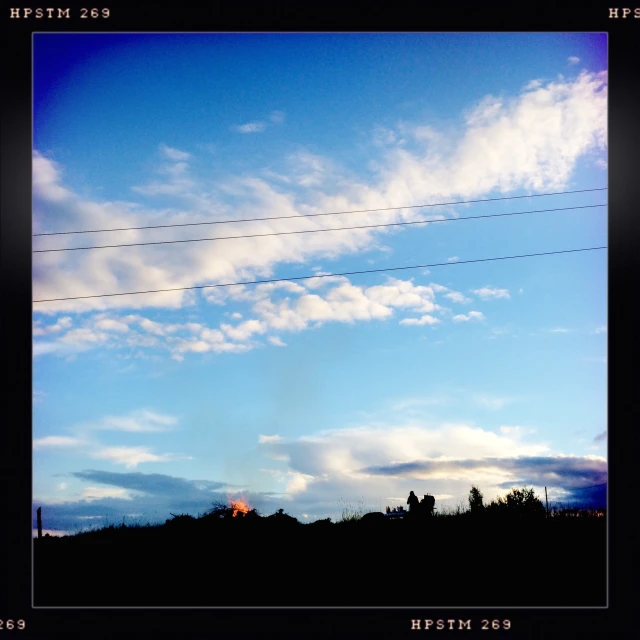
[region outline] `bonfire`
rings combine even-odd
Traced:
[[[243,516],[247,514],[251,510],[247,502],[243,499],[233,499],[229,498],[230,509],[233,510],[232,517],[237,517],[239,513]]]

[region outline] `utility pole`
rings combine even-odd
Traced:
[[[41,511],[41,507],[38,507],[37,512],[37,520],[38,538],[41,539],[42,537],[42,524]]]
[[[547,493],[547,489],[545,485],[545,493],[546,511],[546,517],[548,517],[549,513],[548,502]]]

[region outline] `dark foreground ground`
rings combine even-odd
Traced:
[[[121,528],[66,538],[34,540],[34,606],[242,606],[457,606],[461,607],[536,606],[606,606],[606,518],[546,520],[537,523],[515,522],[473,522],[463,519],[434,519],[428,522],[387,521],[368,526],[361,523],[305,525],[236,519],[213,523],[191,522],[182,527]]]

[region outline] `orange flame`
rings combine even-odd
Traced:
[[[250,508],[247,502],[243,499],[233,499],[229,498],[231,509],[233,509],[233,517],[237,516],[238,512],[245,514],[249,512]]]

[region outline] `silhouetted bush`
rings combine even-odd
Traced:
[[[491,515],[509,518],[545,518],[545,508],[541,500],[535,494],[533,489],[528,489],[525,487],[522,489],[514,489],[503,498],[498,497],[490,502],[486,509],[487,513]]]

